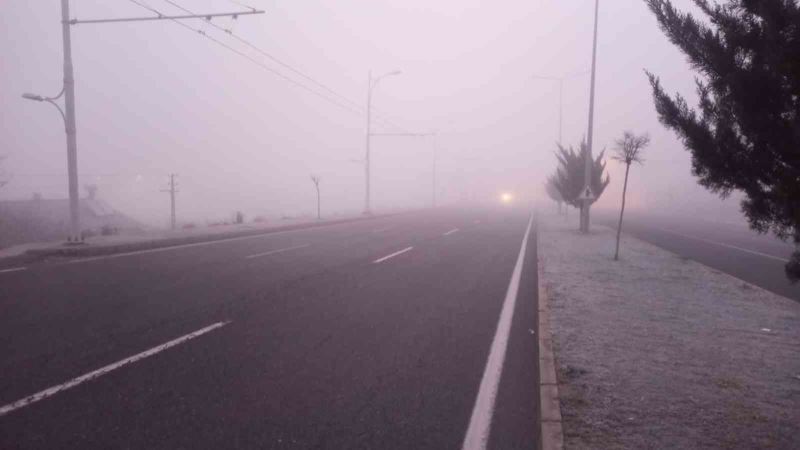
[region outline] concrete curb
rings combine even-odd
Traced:
[[[112,245],[90,246],[92,245],[56,247],[28,250],[24,255],[28,257],[40,258],[52,256],[67,257],[84,257],[108,255],[137,251],[171,247],[204,242],[223,241],[228,239],[269,234],[273,233],[327,226],[388,217],[395,214],[384,214],[371,216],[316,222],[309,222],[298,224],[293,224],[257,230],[246,230],[223,233],[159,239]]]
[[[563,431],[557,380],[555,359],[553,351],[550,323],[550,314],[546,290],[543,285],[543,278],[542,261],[538,254],[539,231],[537,226],[536,240],[537,244],[537,271],[538,293],[539,383],[540,406],[539,410],[540,428],[540,435],[539,450],[560,450],[564,448]]]

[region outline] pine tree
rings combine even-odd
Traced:
[[[557,204],[559,215],[562,211],[562,204],[564,200],[556,186],[556,176],[552,174],[547,180],[545,184],[545,190],[549,198]]]
[[[797,0],[730,0],[723,4],[700,0],[693,1],[709,20],[703,21],[678,10],[667,0],[645,0],[667,36],[687,57],[690,64],[701,76],[696,82],[699,101],[698,109],[692,109],[681,95],[669,97],[654,74],[648,73],[653,90],[656,109],[663,124],[676,132],[692,155],[692,170],[702,186],[724,197],[737,189],[745,194],[742,209],[751,227],[761,233],[773,232],[782,239],[792,238],[798,247],[786,267],[787,276],[793,281],[800,281],[800,7]]]
[[[582,190],[585,186],[585,160],[587,153],[586,141],[580,143],[580,152],[576,152],[572,146],[566,148],[559,144],[556,154],[559,166],[555,175],[555,186],[560,193],[565,203],[580,209],[582,203],[579,199]],[[591,186],[596,202],[610,182],[610,178],[607,174],[603,180],[606,164],[603,160],[605,149],[598,154],[596,159],[592,161]]]

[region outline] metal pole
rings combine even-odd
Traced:
[[[369,71],[368,80],[366,126],[366,143],[365,166],[365,178],[366,182],[365,193],[365,201],[364,214],[371,214],[370,195],[370,150],[371,128],[371,108],[372,82],[371,71]]]
[[[559,79],[559,139],[558,141],[559,145],[563,145],[562,141],[563,121],[563,85],[564,79],[563,77]]]
[[[254,9],[251,11],[244,11],[228,13],[191,14],[167,16],[159,14],[158,16],[125,18],[81,20],[75,19],[69,20],[68,23],[72,25],[83,24],[95,24],[108,23],[131,22],[146,21],[169,20],[198,19],[204,19],[210,22],[212,18],[221,17],[232,17],[236,19],[240,16],[244,15],[263,14],[264,10],[258,10]]]
[[[170,184],[171,206],[171,229],[175,231],[176,223],[175,199],[175,191],[176,193],[175,184],[175,174],[170,174]]]
[[[432,206],[435,208],[437,204],[437,144],[437,140],[436,135],[434,135],[433,146],[433,156],[432,179]]]
[[[79,195],[78,186],[77,147],[75,108],[74,77],[71,50],[71,42],[69,18],[69,0],[61,0],[62,14],[62,27],[64,62],[64,73],[65,115],[65,124],[67,140],[68,185],[70,209],[70,236],[68,240],[77,241],[81,240],[80,231]]]
[[[599,0],[596,0],[595,10],[592,61],[590,93],[589,118],[587,140],[587,153],[585,156],[585,179],[586,187],[591,188],[592,155],[593,137],[593,125],[595,96],[596,62],[598,23]],[[582,231],[588,233],[590,228],[590,207],[593,200],[584,200],[582,209],[581,226]]]

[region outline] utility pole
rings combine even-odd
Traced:
[[[594,108],[595,98],[596,64],[598,22],[599,0],[596,0],[594,20],[594,29],[591,73],[589,115],[587,141],[585,160],[585,186],[582,193],[581,224],[580,228],[582,232],[588,233],[590,229],[590,207],[594,199],[594,194],[591,189],[592,182],[591,175],[593,162],[592,157],[593,135]]]
[[[373,86],[372,82],[371,69],[368,73],[368,82],[366,120],[366,138],[365,171],[365,199],[364,214],[367,215],[371,214],[371,193],[370,162],[371,125],[371,112],[372,90]]]
[[[368,77],[367,104],[366,111],[366,143],[365,166],[365,201],[364,214],[367,215],[371,214],[371,173],[370,146],[372,133],[371,130],[371,112],[372,94],[374,89],[383,78],[401,74],[401,71],[396,70],[380,76],[374,79],[369,70]]]
[[[142,21],[190,19],[200,19],[209,20],[213,17],[230,17],[237,18],[242,15],[263,14],[264,10],[252,10],[229,13],[193,14],[174,16],[168,16],[159,13],[155,16],[128,18],[83,20],[69,19],[69,0],[61,0],[61,16],[63,47],[63,85],[61,93],[54,97],[48,97],[27,93],[22,96],[29,100],[50,102],[58,109],[64,119],[67,143],[68,186],[70,210],[70,235],[68,239],[68,243],[75,243],[82,242],[79,207],[78,171],[77,162],[77,146],[75,104],[74,79],[71,46],[71,33],[70,26],[78,24],[91,24]],[[59,106],[55,101],[64,95],[64,111]]]
[[[433,139],[433,154],[432,177],[432,206],[435,208],[437,205],[437,136],[434,132]]]
[[[438,134],[437,130],[432,132],[424,133],[400,132],[378,133],[371,133],[370,136],[399,137],[433,137],[434,139],[433,147],[432,182],[432,204],[434,208],[436,205],[436,196],[437,179],[436,175],[437,169],[437,147],[436,138]],[[368,188],[369,184],[367,184]]]
[[[584,71],[560,76],[549,76],[533,75],[532,78],[537,79],[554,81],[558,82],[559,90],[559,101],[558,124],[558,144],[563,146],[563,88],[565,80],[586,74],[589,71]]]
[[[319,221],[321,218],[321,211],[320,202],[321,204],[320,189],[319,184],[321,179],[320,176],[315,175],[311,175],[311,179],[315,186],[317,195],[317,217]]]
[[[63,91],[65,98],[65,125],[67,141],[68,179],[68,189],[69,193],[71,236],[67,239],[74,242],[81,241],[78,182],[77,155],[77,144],[75,108],[74,79],[71,48],[71,33],[69,21],[69,0],[61,0],[62,18],[63,53],[64,58],[63,65]]]
[[[178,191],[177,190],[177,186],[175,182],[175,177],[178,175],[173,173],[169,175],[169,188],[161,191],[170,193],[171,207],[171,229],[175,231],[176,225],[176,216],[175,199],[175,195]]]

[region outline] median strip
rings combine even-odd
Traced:
[[[411,251],[414,247],[408,247],[404,249],[391,254],[373,261],[374,264],[380,263],[392,258],[400,255],[407,252]]]
[[[305,248],[310,246],[310,244],[301,245],[278,249],[261,253],[246,256],[247,259],[251,259],[281,253],[297,249]]]
[[[137,354],[117,362],[111,364],[58,385],[49,388],[9,404],[0,407],[0,416],[5,415],[15,410],[22,408],[99,377],[124,366],[138,361],[195,338],[224,326],[231,322],[227,321],[225,322],[219,322]]]

